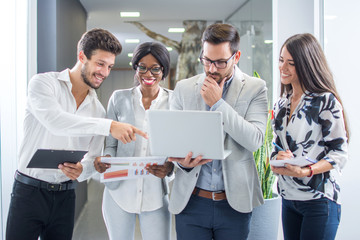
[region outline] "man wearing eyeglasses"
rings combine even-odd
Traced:
[[[237,31],[233,26],[226,24],[214,24],[207,27],[202,36],[202,52],[200,56],[200,60],[204,67],[204,73],[178,82],[176,86],[171,104],[171,110],[191,110],[218,111],[222,112],[225,135],[224,148],[232,150],[232,154],[224,160],[208,159],[202,159],[202,156],[192,156],[191,151],[184,159],[176,158],[169,158],[169,160],[177,163],[178,168],[172,190],[169,209],[176,217],[177,240],[202,239],[247,239],[253,207],[263,204],[262,194],[253,156],[253,152],[262,145],[266,128],[267,112],[267,89],[263,80],[246,75],[237,66],[241,54],[239,50],[240,37]]]

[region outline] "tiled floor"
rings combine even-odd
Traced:
[[[73,240],[109,240],[107,233],[105,225],[102,216],[101,205],[104,186],[97,180],[91,179],[88,184],[88,201],[85,205],[75,225],[73,236]]]
[[[102,215],[101,207],[104,185],[95,179],[91,179],[88,184],[88,201],[84,207],[75,225],[73,236],[73,240],[107,240],[109,239]],[[137,223],[135,235],[135,240],[142,240],[141,234],[139,230],[138,221]],[[172,236],[171,240],[176,240],[174,226],[172,228]],[[174,217],[171,222],[174,223]]]

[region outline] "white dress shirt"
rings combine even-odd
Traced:
[[[163,197],[165,194],[164,187],[161,179],[152,175],[144,178],[124,180],[120,181],[119,185],[114,189],[109,190],[110,193],[114,201],[125,211],[131,213],[140,213],[146,211],[153,211],[162,207],[163,205]],[[132,101],[135,120],[134,126],[146,132],[148,129],[148,121],[146,117],[146,111],[142,102],[142,96],[139,86],[132,90]],[[135,149],[133,157],[142,157],[149,156],[149,143],[147,139],[141,137],[137,137],[135,143]],[[157,98],[153,100],[149,109],[169,109],[169,103],[168,94],[164,94],[164,91],[161,87]],[[108,114],[115,116],[119,119],[121,119],[124,112],[117,112],[116,106],[109,104],[108,110]],[[120,141],[109,146],[105,146],[104,154],[110,154],[112,157],[117,151],[113,149],[119,144],[123,144]],[[116,98],[117,94],[113,94],[108,103],[116,102],[118,104],[127,104],[124,102],[118,102]],[[128,90],[119,90],[122,91],[130,91]],[[122,98],[125,94],[121,94]],[[110,135],[108,138],[112,138]]]
[[[104,119],[105,115],[105,111],[98,99],[95,90],[91,89],[84,100],[78,108],[74,97],[71,92],[72,86],[70,81],[69,68],[61,72],[52,72],[35,75],[29,82],[28,91],[28,96],[24,124],[24,137],[19,154],[19,163],[18,170],[23,173],[34,178],[53,183],[58,183],[70,180],[60,169],[49,169],[27,168],[28,163],[37,149],[77,150],[86,150],[88,152],[82,161],[83,171],[78,180],[83,181],[92,175],[95,171],[93,164],[94,158],[101,155],[103,146],[104,136],[109,135],[110,127],[112,120]]]

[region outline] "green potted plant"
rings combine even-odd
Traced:
[[[266,129],[265,134],[264,142],[262,146],[258,150],[253,153],[260,181],[264,199],[271,199],[273,194],[273,185],[275,181],[275,176],[271,170],[269,161],[272,150],[272,141],[273,137],[272,122],[273,111],[269,110]]]
[[[250,227],[249,240],[270,239],[277,239],[279,223],[281,199],[276,193],[273,193],[273,187],[276,177],[271,170],[269,161],[272,150],[272,146],[273,132],[272,127],[273,111],[269,110],[263,146],[253,153],[261,185],[263,195],[265,202],[262,206],[256,207],[253,211],[251,223]],[[260,78],[258,73],[254,71],[254,76]]]

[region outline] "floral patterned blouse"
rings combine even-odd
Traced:
[[[278,184],[278,190],[280,195],[287,200],[298,200],[303,201],[325,197],[334,201],[340,204],[339,194],[340,188],[335,178],[337,175],[336,171],[340,172],[348,158],[347,151],[347,140],[342,110],[342,106],[332,93],[321,93],[321,94],[305,92],[302,96],[298,105],[290,118],[290,113],[291,93],[279,99],[274,106],[274,118],[273,122],[274,136],[274,141],[284,149],[290,149],[294,156],[305,156],[318,161],[324,159],[333,165],[333,170],[308,177],[299,178],[283,175],[279,175]],[[276,158],[278,149],[274,149],[271,158]]]

